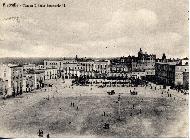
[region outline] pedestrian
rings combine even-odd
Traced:
[[[78,111],[78,107],[77,105],[77,109]]]
[[[43,130],[41,130],[41,135],[43,138]]]
[[[41,134],[40,128],[38,132],[39,133],[37,133],[40,138],[40,132]]]
[[[50,138],[49,132],[47,135],[47,138]]]
[[[119,102],[121,98],[119,94],[118,99]]]
[[[38,134],[39,137],[43,137],[43,132],[40,128]]]
[[[129,115],[132,116],[132,113]]]

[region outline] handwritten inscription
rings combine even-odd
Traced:
[[[66,7],[66,4],[35,4],[37,3],[33,4],[27,4],[23,3],[25,4],[13,3],[3,3],[2,5],[5,9],[7,7],[8,8],[15,7],[16,9],[16,7],[31,8],[44,8],[42,7],[46,8],[44,7],[51,8],[62,7]]]

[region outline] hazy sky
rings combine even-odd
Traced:
[[[168,57],[184,57],[188,56],[188,0],[12,0],[13,3],[14,2],[30,4],[38,3],[51,4],[65,3],[67,7],[55,8],[3,8],[1,2],[0,9],[0,57],[14,56],[19,57],[48,57],[75,56],[76,54],[80,57],[102,57],[121,56],[136,55],[140,47],[148,53],[155,53],[159,58],[164,51]],[[7,3],[11,0],[1,0]]]

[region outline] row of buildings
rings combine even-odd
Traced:
[[[77,55],[75,59],[66,59],[59,61],[44,61],[44,67],[47,68],[55,68],[59,71],[62,78],[67,79],[71,79],[75,77],[76,76],[85,76],[89,78],[110,78],[114,79],[121,78],[125,78],[133,76],[133,77],[140,78],[140,77],[150,75],[150,76],[155,75],[155,69],[156,55],[151,54],[143,53],[141,49],[140,50],[137,57],[133,56],[124,57],[107,59],[98,59],[78,58]]]
[[[44,87],[45,81],[46,80],[53,79],[57,79],[57,69],[51,69],[39,68],[39,66],[35,66],[35,64],[20,65],[4,64],[0,64],[0,93],[3,94],[4,97],[15,96],[16,96],[23,93],[24,92],[29,92],[35,89],[38,89]]]
[[[109,67],[110,65],[109,60],[96,60],[92,59],[80,58],[80,59],[76,57],[75,59],[67,59],[60,61],[44,61],[44,67],[47,68],[51,69],[54,68],[58,70],[59,76],[63,78],[64,79],[72,79],[76,77],[77,76],[85,76],[90,79],[91,78],[106,78],[107,74],[108,72],[109,74]]]
[[[116,80],[123,79],[127,79],[131,77],[142,79],[142,78],[160,84],[164,84],[172,86],[181,85],[184,87],[188,87],[189,82],[188,77],[189,71],[188,58],[180,59],[166,59],[165,53],[161,58],[156,58],[156,54],[148,54],[143,52],[141,48],[140,49],[137,56],[131,56],[115,58],[105,59],[98,59],[78,58],[77,55],[75,59],[66,59],[59,61],[44,61],[44,68],[56,68],[59,72],[60,77],[64,79],[71,79],[77,76],[84,76],[90,79],[97,78],[112,79]]]
[[[27,92],[44,87],[44,82],[47,80],[60,78],[65,79],[73,79],[76,77],[84,77],[90,79],[103,79],[124,80],[128,79],[132,77],[140,79],[144,79],[152,81],[159,84],[163,84],[173,86],[181,86],[187,89],[189,82],[189,73],[188,58],[180,59],[166,59],[165,53],[161,59],[157,58],[155,54],[149,54],[145,53],[140,49],[137,56],[131,56],[115,58],[105,59],[100,59],[78,58],[79,57],[74,58],[66,59],[58,61],[50,61],[44,60],[44,64],[42,65],[28,64],[24,65],[0,64],[0,92],[4,94],[4,96],[15,96],[23,92]]]

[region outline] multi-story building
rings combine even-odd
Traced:
[[[62,61],[58,61],[54,60],[56,61],[48,60],[44,60],[44,68],[48,68],[49,69],[53,68],[60,69],[62,66]]]
[[[143,53],[142,49],[140,47],[140,51],[138,53],[138,57],[133,58],[135,57],[133,57],[132,62],[132,71],[137,72],[148,70],[154,70],[155,68],[156,55],[152,54]]]
[[[4,80],[0,78],[0,95],[3,95],[5,93],[7,85],[7,81],[2,81]]]
[[[96,78],[105,77],[108,71],[108,69],[109,61],[105,60],[96,60],[85,58],[74,58],[76,59],[64,60],[62,62],[62,74],[61,74],[64,79],[72,79],[77,76],[83,76],[89,79],[94,78]]]
[[[174,85],[175,81],[175,70],[176,62],[156,62],[155,67],[155,79],[158,84],[173,85]]]
[[[62,61],[61,70],[61,77],[64,79],[72,79],[76,76],[79,76],[80,74],[80,70],[82,70],[82,66],[74,59],[66,59]]]
[[[82,67],[79,67],[79,65],[76,60],[77,59],[65,59],[61,61],[44,61],[44,68],[47,69],[57,69],[57,77],[62,77],[64,79],[71,79],[75,77],[77,75],[79,75],[79,69]]]
[[[106,77],[106,76],[108,72],[109,61],[105,60],[96,60],[84,58],[76,58],[78,57],[71,59],[65,59],[61,61],[44,61],[44,67],[48,69],[51,68],[51,69],[54,68],[58,69],[58,75],[64,79],[72,79],[76,77],[77,75],[77,77],[81,76],[85,76],[87,78],[95,78]]]
[[[23,77],[23,85],[22,89],[23,87],[23,92],[29,92],[34,90],[35,89],[34,84],[35,80],[34,75],[29,73],[25,73]]]
[[[21,94],[22,94],[23,77],[23,67],[19,65],[6,65],[2,64],[1,66],[0,64],[0,77],[2,80],[7,82],[6,90],[5,91],[4,95],[5,97],[10,96],[15,96]]]
[[[184,79],[183,80],[184,76],[183,77],[184,73],[188,73],[189,72],[189,68],[188,63],[181,63],[181,65],[176,65],[175,70],[175,85],[177,86],[181,85],[182,87],[183,83]],[[185,65],[182,65],[183,64]]]
[[[183,88],[185,89],[189,89],[189,72],[183,72]]]
[[[104,79],[108,77],[108,73],[110,73],[110,61],[108,60],[98,60],[94,61],[93,67],[94,77],[95,78],[103,78]]]
[[[181,86],[181,88],[184,84],[184,73],[189,73],[189,68],[188,64],[186,60],[184,61],[182,60],[184,59],[182,59],[179,64],[179,61],[170,62],[166,61],[162,62],[156,62],[155,67],[155,78],[157,82],[157,83],[173,86]]]
[[[80,76],[85,76],[86,78],[90,78],[90,79],[94,78],[95,74],[94,76],[94,60],[92,59],[80,58],[82,59],[77,59],[77,63],[79,64],[79,69],[78,69],[80,73]]]
[[[46,77],[44,79],[46,80],[55,79],[59,78],[57,76],[57,71],[59,71],[55,68],[47,68],[43,71],[45,72],[44,75],[45,73],[44,77]]]
[[[39,89],[44,87],[45,77],[45,71],[41,70],[36,70],[32,73],[34,76],[34,85],[35,89]],[[56,78],[56,70],[53,77],[55,80]]]
[[[88,59],[78,59],[78,63],[81,68],[79,69],[81,77],[82,76],[84,76],[91,79],[98,78],[107,78],[107,75],[109,72],[110,61],[108,60],[103,60],[105,59],[100,60],[96,59],[98,60]]]
[[[150,79],[154,79],[153,78],[155,74],[155,69],[156,55],[152,54],[147,54],[147,52],[143,53],[142,49],[140,47],[140,51],[138,52],[138,56],[136,57],[132,56],[132,76],[138,78],[146,77]]]
[[[125,79],[131,76],[132,66],[132,57],[130,56],[126,57],[115,58],[110,60],[110,70],[108,75],[109,75],[108,77],[112,79]]]
[[[45,77],[45,71],[43,70],[32,70],[28,71],[28,72],[24,74],[23,81],[23,91],[28,92],[29,92],[35,89],[39,89],[44,87]]]

